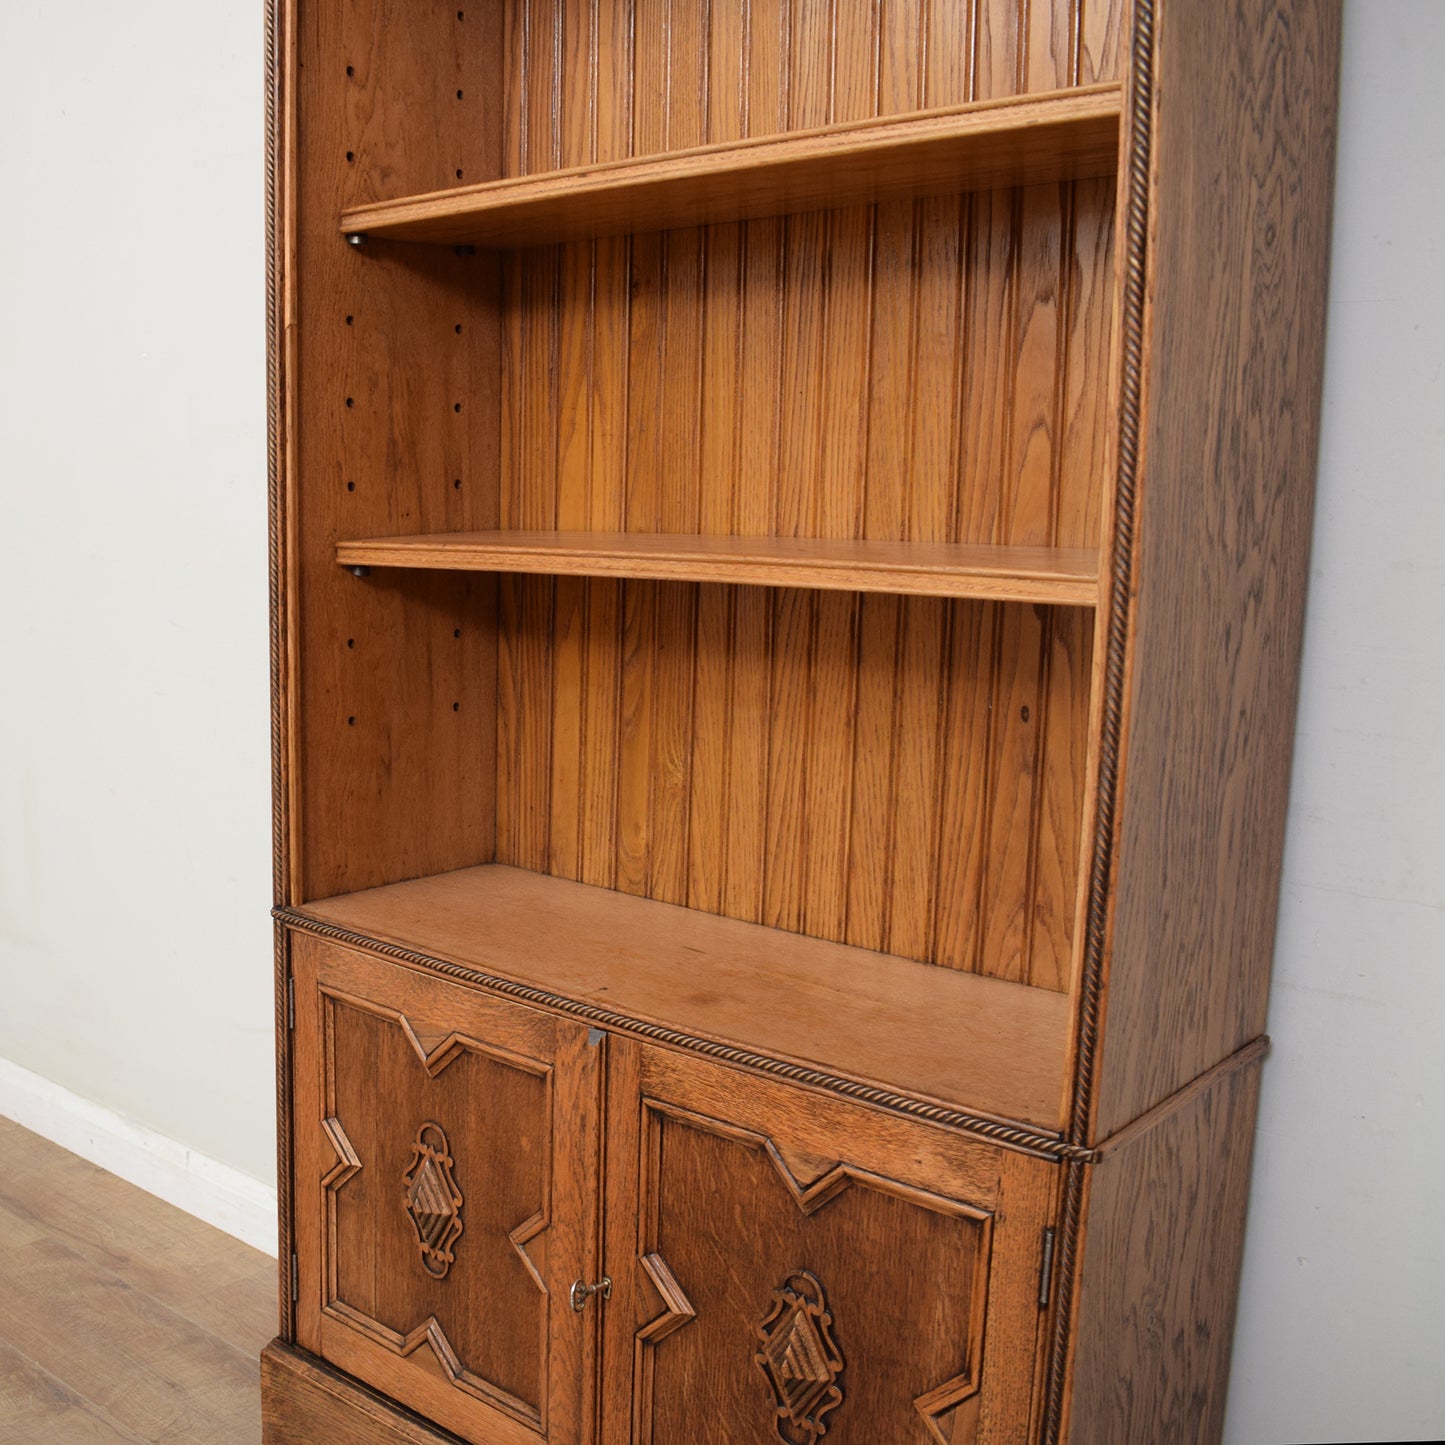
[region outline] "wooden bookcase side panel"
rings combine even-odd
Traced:
[[[508,86],[501,82],[509,64],[508,19],[500,5],[442,6],[423,0],[338,0],[317,8],[294,2],[303,36],[316,39],[300,79],[307,95],[320,104],[329,129],[327,148],[314,156],[317,165],[336,178],[341,200],[329,215],[332,227],[340,210],[373,203],[394,195],[497,180],[507,174]],[[314,152],[320,136],[315,132],[302,148]]]
[[[1161,0],[1158,18],[1147,364],[1122,800],[1118,816],[1113,930],[1092,1138],[1106,1137],[1263,1031],[1275,927],[1308,560],[1322,369],[1340,18],[1337,0],[1310,0],[1285,11],[1261,0],[1221,8],[1207,0]]]
[[[1222,1433],[1261,1068],[1257,1060],[1227,1073],[1208,1089],[1090,1166],[1073,1332],[1072,1389],[1065,1434],[1066,1445],[1115,1445],[1118,1441],[1177,1440],[1217,1441]],[[1140,1321],[1141,1302],[1149,1301],[1149,1320]]]
[[[337,207],[357,198],[362,155],[371,167],[495,166],[459,123],[396,126],[438,58],[457,55],[441,13],[414,6],[377,28],[370,3],[336,6],[297,6],[291,22],[295,130],[285,163],[291,182],[286,223],[293,250],[286,305],[290,342],[285,453],[290,734],[286,744],[292,801],[288,891],[300,900],[485,861],[494,851],[495,589],[487,579],[435,576],[362,588],[334,562],[337,537],[396,526],[447,529],[496,525],[500,416],[500,284],[494,259],[442,252],[362,257],[335,234]],[[486,55],[461,64],[481,88],[489,71]]]

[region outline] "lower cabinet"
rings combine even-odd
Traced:
[[[295,1205],[298,1281],[296,1342],[465,1439],[513,1445],[541,1441],[572,1445],[591,1438],[597,1311],[574,1313],[567,1300],[574,1278],[596,1276],[603,1042],[582,1026],[350,950],[296,935],[291,948],[295,995]]]
[[[295,935],[297,1343],[468,1441],[619,1445],[914,1445],[1021,1442],[1036,1437],[1044,1313],[1039,1306],[1045,1230],[1057,1205],[1058,1170],[1047,1161],[706,1058],[611,1035],[353,950]]]
[[[614,1290],[605,1312],[604,1445],[666,1445],[689,1440],[731,1445],[809,1445],[825,1436],[837,1445],[926,1445],[930,1442],[1020,1442],[1029,1438],[1041,1325],[1039,1286],[1043,1232],[1053,1207],[1056,1170],[1046,1163],[843,1100],[685,1055],[613,1039],[609,1054],[607,1259]]]

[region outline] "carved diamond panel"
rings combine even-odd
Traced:
[[[757,1445],[824,1445],[846,1438],[850,1445],[965,1445],[974,1438],[993,1220],[981,1209],[919,1183],[889,1178],[847,1158],[826,1131],[798,1128],[804,1139],[782,1139],[666,1101],[647,1098],[639,1147],[642,1171],[636,1242],[639,1284],[633,1335],[637,1401],[632,1438],[660,1445],[713,1437],[697,1423],[719,1421],[715,1438]],[[999,1439],[1023,1440],[1029,1400],[1004,1405],[1011,1426]],[[727,1103],[743,1112],[752,1105],[728,1080]],[[933,1140],[920,1134],[918,1167],[924,1169]]]
[[[440,1125],[428,1120],[421,1125],[412,1147],[413,1158],[403,1177],[405,1188],[405,1208],[415,1231],[423,1268],[435,1279],[445,1278],[456,1257],[451,1247],[464,1230],[460,1216],[463,1200],[452,1175],[453,1159],[447,1138]]]
[[[773,1291],[771,1309],[755,1330],[763,1346],[754,1358],[768,1379],[777,1405],[777,1433],[789,1445],[811,1445],[828,1432],[824,1417],[841,1403],[844,1395],[836,1382],[845,1364],[832,1336],[832,1318],[821,1283],[811,1272],[800,1270],[792,1272],[780,1287]]]

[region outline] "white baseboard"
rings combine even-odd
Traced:
[[[273,1256],[277,1254],[277,1191],[229,1166],[121,1116],[7,1060],[0,1058],[0,1114],[234,1237]]]

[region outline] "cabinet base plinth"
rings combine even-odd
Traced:
[[[261,1355],[263,1445],[314,1445],[323,1441],[344,1441],[351,1445],[463,1445],[457,1437],[432,1426],[319,1359],[277,1340],[268,1345]]]

